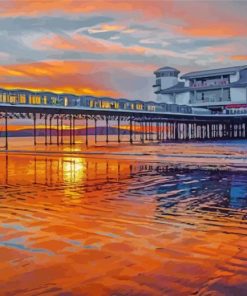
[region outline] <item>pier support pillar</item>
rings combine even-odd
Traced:
[[[52,116],[50,116],[49,121],[49,136],[50,140],[49,144],[52,145]]]
[[[141,120],[139,123],[140,124],[139,128],[140,127],[139,133],[140,137],[140,142],[143,143],[144,143],[144,133],[143,132],[144,128],[144,124]]]
[[[121,135],[120,131],[121,133],[120,126],[121,122],[121,118],[122,117],[118,116],[117,121],[117,125],[118,139],[118,143],[122,142],[121,141],[121,136],[119,135]]]
[[[147,121],[145,121],[145,140],[148,140],[148,132],[147,125]]]
[[[186,140],[187,142],[190,138],[190,125],[187,121],[186,126]]]
[[[209,139],[211,140],[213,136],[212,133],[212,125],[210,122],[209,127]]]
[[[137,127],[136,129],[137,124],[136,126],[136,122],[137,121],[133,120],[133,133],[134,131],[133,135],[133,139],[135,142],[136,138],[136,133]]]
[[[149,123],[149,140],[152,141],[153,141],[152,128],[152,124],[150,120]]]
[[[34,133],[33,131],[34,140],[33,138],[34,142],[34,146],[38,145],[37,144],[36,135],[36,115],[34,112],[33,117],[33,129]]]
[[[61,138],[61,145],[65,144],[64,143],[63,138],[63,117],[61,117],[60,122]]]
[[[130,122],[129,133],[129,138],[130,144],[133,144],[133,123],[132,118],[130,118]]]
[[[70,115],[69,118],[69,141],[71,147],[72,144],[72,115]]]
[[[176,139],[175,138],[175,124],[176,123],[172,122],[172,140]]]
[[[72,137],[72,144],[75,145],[76,141],[76,131],[75,126],[76,122],[76,118],[73,114],[72,119],[72,132],[73,130]]]
[[[110,142],[109,141],[109,120],[107,116],[106,117],[106,143]]]
[[[161,139],[163,143],[164,141],[164,131],[165,127],[165,123],[163,120],[162,124],[161,133]]]
[[[179,132],[180,124],[177,122],[175,122],[175,140],[177,141],[179,138]]]
[[[48,143],[47,138],[47,115],[45,115],[45,145],[47,146]]]
[[[167,122],[164,122],[164,139],[166,142],[168,138],[167,135],[167,129],[168,131],[167,126]]]
[[[59,142],[59,116],[57,116],[57,124],[56,128],[57,140],[57,145],[61,144]]]
[[[159,123],[157,120],[156,125],[156,140],[159,141]]]
[[[170,122],[167,122],[166,127],[166,132],[167,140],[170,140],[170,128],[171,130]]]
[[[94,131],[94,135],[95,145],[97,142],[97,118],[94,118],[94,124],[95,122]]]
[[[5,150],[8,150],[8,115],[6,111],[5,114]]]
[[[88,118],[86,115],[85,119],[86,127],[85,126],[86,130],[85,132],[86,136],[86,146],[88,146]]]

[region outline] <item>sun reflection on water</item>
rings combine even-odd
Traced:
[[[65,157],[63,161],[63,180],[66,182],[76,183],[80,183],[85,179],[86,173],[86,162],[84,158],[69,157]]]
[[[86,162],[84,158],[69,157],[65,157],[62,161],[62,170],[63,182],[66,184],[70,184],[70,186],[65,186],[64,189],[64,197],[63,199],[66,204],[76,203],[74,204],[80,203],[85,193],[85,185],[84,187],[86,177],[87,169]],[[77,186],[80,186],[80,190],[77,189]]]

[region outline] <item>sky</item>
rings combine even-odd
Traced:
[[[46,90],[122,98],[150,100],[155,98],[152,87],[154,80],[153,72],[158,68],[164,66],[171,66],[179,69],[182,73],[197,70],[247,64],[247,1],[212,1],[128,0],[127,1],[109,0],[100,1],[96,0],[0,0],[0,87],[17,88],[25,88],[33,90]]]

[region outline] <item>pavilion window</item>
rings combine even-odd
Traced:
[[[68,106],[68,98],[66,97],[64,97],[64,105],[65,107]]]
[[[89,105],[89,107],[93,108],[94,106],[94,100],[90,100]]]
[[[155,106],[151,105],[148,106],[148,111],[155,111]]]
[[[110,103],[106,101],[102,101],[102,106],[100,107],[105,108],[110,108]]]
[[[13,94],[9,94],[9,103],[13,103],[11,104],[17,103],[17,96]]]
[[[32,95],[29,95],[29,104],[34,104],[34,99]]]
[[[2,103],[6,102],[5,94],[3,93],[1,93],[0,96],[0,102],[4,102]]]
[[[51,103],[52,105],[56,105],[58,102],[58,101],[57,97],[51,97]]]
[[[43,99],[43,104],[47,104],[47,96],[44,96]]]
[[[3,93],[2,96],[3,102],[7,102],[7,98],[6,93]]]
[[[35,99],[35,104],[41,104],[41,97],[40,96],[36,96]]]
[[[19,103],[24,104],[26,103],[26,95],[24,94],[20,94],[19,97]]]
[[[138,110],[142,110],[143,109],[143,105],[141,104],[136,104],[136,109]]]

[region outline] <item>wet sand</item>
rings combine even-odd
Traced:
[[[38,146],[35,153],[24,141],[22,147],[11,147],[15,149],[25,148],[29,154],[15,153],[0,153],[0,287],[1,295],[192,295],[246,295],[247,259],[247,174],[239,170],[229,171],[206,170],[201,164],[198,169],[178,168],[168,165],[167,159],[163,159],[164,152],[176,155],[176,165],[183,161],[183,155],[190,153],[196,159],[194,148],[198,153],[198,144],[174,145],[150,145],[144,146],[116,145],[87,148],[80,144],[72,148],[60,146],[58,153],[55,146],[48,147]],[[224,153],[230,153],[230,157],[242,157],[245,152],[245,144],[235,144],[227,147],[223,144],[209,147],[199,144],[201,151],[210,157],[214,154],[220,157]],[[96,158],[95,154],[83,155],[87,151],[91,153],[99,152]],[[48,149],[42,153],[37,153],[42,149]],[[100,155],[102,151],[109,156]]]

